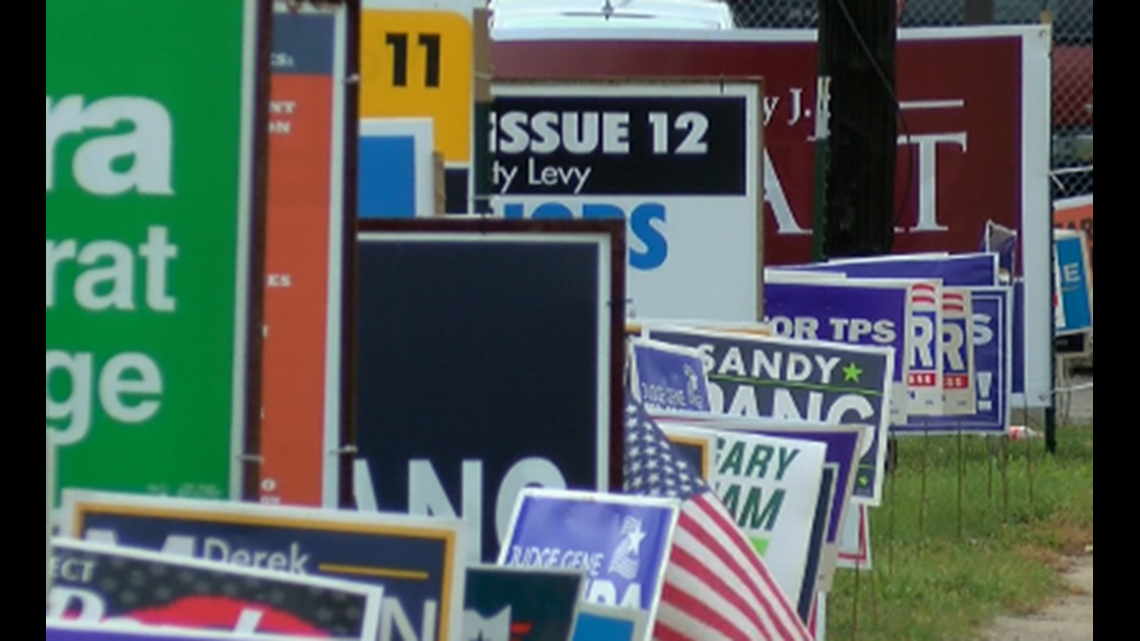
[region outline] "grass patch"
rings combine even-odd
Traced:
[[[983,628],[998,615],[1033,612],[1066,589],[1057,571],[1065,555],[1081,554],[1093,541],[1093,427],[1089,426],[1059,429],[1057,456],[1046,455],[1042,440],[1007,444],[1004,453],[999,439],[948,436],[905,439],[899,442],[898,471],[886,481],[884,506],[871,511],[873,572],[838,571],[828,610],[828,638],[837,641],[962,641],[978,638]]]

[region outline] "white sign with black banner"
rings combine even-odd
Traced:
[[[762,148],[762,82],[756,81],[495,81],[490,137],[492,206],[496,215],[511,219],[626,218],[628,225],[628,279],[632,315],[665,319],[702,318],[721,321],[752,322],[762,319],[762,189],[759,159]]]

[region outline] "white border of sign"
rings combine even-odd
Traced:
[[[1019,395],[1012,402],[1032,408],[1052,407],[1051,381],[1052,337],[1051,257],[1052,209],[1050,202],[1050,115],[1052,100],[1051,27],[1046,25],[1027,26],[994,26],[899,29],[899,41],[962,40],[993,38],[1020,38],[1022,46],[1021,144],[1022,207],[1019,238],[1026,278],[1025,343],[1025,400]],[[501,42],[549,40],[615,40],[711,42],[815,42],[816,30],[713,30],[603,29],[569,29],[513,29],[492,31],[492,40]]]
[[[429,118],[361,118],[359,126],[359,138],[386,137],[405,137],[410,136],[414,139],[415,209],[415,217],[429,217],[435,215],[435,175],[433,153],[435,147],[434,138],[434,121]]]
[[[255,171],[254,159],[255,129],[260,121],[258,117],[257,83],[259,60],[258,49],[260,40],[267,37],[271,27],[261,30],[260,4],[254,0],[245,0],[243,33],[240,133],[236,249],[236,281],[235,292],[234,339],[231,421],[230,486],[229,491],[231,500],[240,500],[244,495],[245,466],[247,429],[247,409],[251,399],[246,397],[249,371],[249,353],[251,282],[253,199]]]

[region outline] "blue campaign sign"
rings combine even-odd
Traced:
[[[509,567],[573,570],[585,572],[587,578],[586,601],[594,604],[639,609],[648,613],[651,620],[655,618],[679,513],[679,502],[675,500],[551,490],[530,489],[523,492],[518,502],[507,542],[503,549],[499,564]]]
[[[818,340],[894,348],[894,386],[892,390],[891,423],[904,423],[907,411],[906,393],[910,365],[907,355],[908,324],[910,311],[909,284],[905,281],[884,281],[867,279],[808,282],[790,282],[774,274],[765,279],[765,293],[766,321],[777,336],[806,340]]]
[[[640,610],[612,608],[584,603],[580,608],[574,633],[570,641],[642,641],[646,638],[647,620],[646,614]]]
[[[360,219],[380,219],[424,217],[434,215],[434,165],[433,160],[434,132],[432,119],[420,118],[402,119],[363,119],[360,124],[358,155],[358,215]]]
[[[464,530],[459,520],[417,518],[401,515],[344,512],[84,492],[64,491],[61,528],[63,536],[190,557],[232,565],[273,570],[296,575],[307,575],[380,584],[385,588],[379,641],[454,641],[462,613]]]
[[[922,418],[894,428],[896,433],[955,432],[1004,433],[1010,422],[1012,387],[1014,368],[1011,356],[1013,344],[1013,293],[1010,287],[969,288],[973,317],[973,340],[975,368],[974,386],[976,397],[976,413],[965,415]]]
[[[1057,230],[1054,243],[1055,260],[1057,321],[1055,329],[1056,335],[1061,336],[1087,332],[1093,329],[1092,287],[1086,241],[1082,232]]]
[[[708,379],[700,352],[695,350],[640,338],[631,339],[632,355],[632,386],[635,398],[651,410],[697,411],[702,412],[711,411]]]

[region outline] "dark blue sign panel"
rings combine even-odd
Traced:
[[[298,576],[317,576],[370,583],[384,587],[383,618],[379,641],[450,641],[460,618],[464,545],[461,523],[396,516],[341,515],[312,509],[270,507],[66,492],[64,497],[65,533],[91,541],[184,556],[236,566],[278,571]]]
[[[360,510],[396,511],[420,515],[461,516],[468,525],[470,562],[494,562],[520,491],[531,485],[559,489],[608,490],[621,485],[620,450],[624,360],[623,223],[619,221],[418,220],[369,221],[358,242],[356,341],[356,499]],[[439,233],[370,232],[366,229],[415,229],[426,225]],[[470,232],[447,233],[463,223]]]
[[[497,567],[472,567],[467,572],[463,640],[502,641],[568,641],[573,630],[584,585],[584,573],[574,572],[526,571]]]

